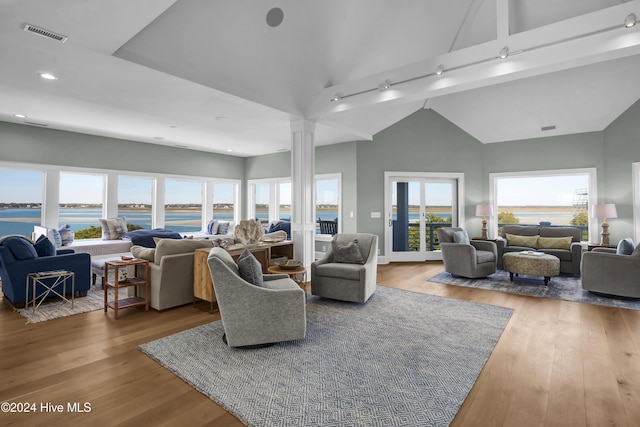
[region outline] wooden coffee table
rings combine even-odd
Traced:
[[[503,254],[503,263],[504,269],[510,273],[510,280],[513,281],[514,275],[523,274],[544,277],[544,284],[547,285],[551,277],[559,275],[560,269],[560,259],[552,255],[540,253],[530,253],[526,251],[524,252],[511,252]]]
[[[303,266],[297,267],[294,269],[288,269],[282,268],[276,265],[268,266],[268,273],[275,274],[285,274],[289,275],[291,279],[295,281],[303,290],[304,288],[304,284],[306,280],[306,275],[307,269]],[[301,276],[299,281],[298,276]]]

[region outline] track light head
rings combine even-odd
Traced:
[[[341,93],[337,93],[329,100],[332,102],[337,102],[341,100],[342,96],[342,94]]]
[[[436,67],[435,73],[437,76],[441,76],[444,72],[444,65],[441,64]]]
[[[508,46],[506,46],[502,48],[499,53],[499,58],[502,59],[506,59],[509,55],[509,50]]]
[[[627,28],[631,28],[635,26],[637,22],[637,18],[635,14],[634,13],[630,13],[625,19],[625,27]]]
[[[391,87],[391,83],[389,79],[387,79],[377,87],[379,91],[384,91],[389,89]]]

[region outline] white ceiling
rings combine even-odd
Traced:
[[[431,0],[275,0],[271,1],[239,0],[14,0],[0,0],[0,120],[171,146],[243,156],[272,153],[290,148],[290,121],[302,117],[317,122],[316,145],[371,139],[376,133],[420,109],[429,107],[484,143],[602,130],[640,97],[640,25],[628,30],[621,26],[629,12],[640,16],[640,1],[600,0],[459,0],[447,2]],[[70,37],[64,44],[23,31],[26,22]],[[274,6],[283,9],[285,19],[278,27],[267,26],[266,15]],[[495,58],[503,45],[514,54],[504,61]],[[37,74],[46,71],[59,76],[57,81],[44,81]],[[388,78],[393,86],[383,93],[374,88]],[[445,74],[439,77],[432,74],[439,63],[445,66]],[[339,103],[329,101],[338,92],[345,96]],[[539,128],[555,124],[556,130],[542,132]],[[24,120],[12,116],[18,113],[29,116]]]

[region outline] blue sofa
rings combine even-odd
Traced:
[[[0,278],[2,282],[2,290],[6,299],[15,307],[24,307],[26,300],[26,282],[28,273],[56,270],[66,270],[75,272],[75,291],[78,296],[85,296],[91,285],[91,259],[88,253],[75,253],[69,250],[56,251],[50,241],[45,237],[34,244],[23,236],[9,236],[1,239],[0,244]],[[39,286],[35,289],[37,295],[44,291],[44,287]],[[62,293],[62,285],[59,286],[58,292]],[[28,296],[32,297],[30,288]],[[49,296],[56,296],[52,292]]]

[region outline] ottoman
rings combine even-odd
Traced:
[[[104,271],[105,262],[115,260],[121,259],[122,256],[132,256],[130,252],[123,252],[123,253],[104,255],[96,256],[92,256],[91,259],[92,281],[92,285],[95,285],[97,277],[101,277],[102,286],[104,289],[104,284],[105,278],[103,277]],[[129,267],[126,268],[129,269]]]
[[[544,284],[547,285],[551,277],[559,275],[560,269],[560,260],[555,256],[538,252],[523,251],[525,252],[512,252],[503,254],[503,268],[510,273],[510,280],[513,281],[514,275],[523,274],[544,277]]]

